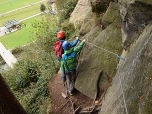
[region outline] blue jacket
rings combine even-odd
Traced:
[[[78,40],[77,38],[73,44],[71,44],[71,47],[75,47],[78,42]],[[65,41],[66,40],[61,40],[59,41],[63,43]]]
[[[77,38],[73,44],[71,44],[71,47],[75,47],[77,45],[78,41],[78,40]],[[60,40],[61,43],[62,41],[62,43],[66,40]],[[62,53],[64,54],[64,48]]]

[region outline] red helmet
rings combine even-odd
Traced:
[[[58,31],[57,37],[60,39],[64,38],[66,35],[64,31],[60,31],[59,33]]]

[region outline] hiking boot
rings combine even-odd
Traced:
[[[73,95],[73,91],[71,89],[69,92],[71,96]]]

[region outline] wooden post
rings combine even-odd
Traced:
[[[4,79],[0,73],[0,113],[3,114],[27,114],[26,112],[21,105],[13,93]]]

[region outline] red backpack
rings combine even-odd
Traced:
[[[56,55],[56,57],[62,58],[63,51],[62,44],[64,42],[57,41],[54,46],[55,51]]]

